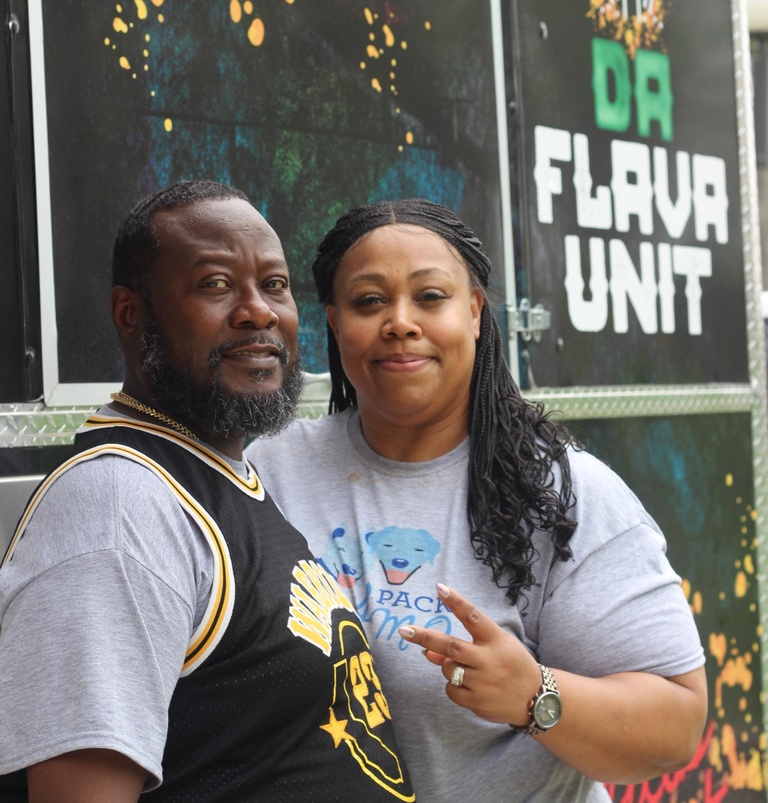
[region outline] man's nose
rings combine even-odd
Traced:
[[[233,328],[243,328],[266,329],[274,327],[279,322],[279,316],[257,288],[251,288],[240,293],[231,315],[231,324]]]

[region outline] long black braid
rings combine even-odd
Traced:
[[[531,537],[536,529],[550,533],[557,558],[565,560],[572,556],[568,542],[577,524],[567,515],[574,502],[566,448],[575,442],[565,426],[550,419],[542,404],[523,399],[505,361],[501,331],[488,303],[487,291],[492,267],[479,239],[450,209],[423,199],[408,199],[356,207],[341,217],[321,243],[312,269],[320,303],[333,304],[333,284],[338,265],[349,248],[364,235],[379,227],[395,223],[416,225],[440,235],[461,255],[469,271],[472,285],[480,290],[484,300],[470,391],[470,451],[467,513],[475,556],[491,569],[494,582],[503,589],[513,605],[535,582],[533,566],[539,555]],[[332,387],[329,413],[339,412],[357,403],[356,393],[342,367],[338,345],[331,329],[327,326],[328,352]],[[555,490],[552,466],[558,463],[562,479],[560,491]]]

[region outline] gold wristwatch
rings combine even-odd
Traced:
[[[559,722],[562,712],[562,703],[554,675],[549,668],[539,664],[542,676],[542,686],[538,693],[528,702],[530,720],[529,726],[517,726],[510,724],[511,728],[518,732],[529,734],[543,734]]]

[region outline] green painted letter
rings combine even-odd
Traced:
[[[630,128],[632,105],[632,91],[629,70],[629,60],[621,44],[606,39],[592,38],[592,60],[593,66],[592,81],[595,109],[595,122],[599,128],[610,131],[623,132]],[[611,99],[610,95],[609,74],[613,74],[615,98]]]
[[[637,50],[635,62],[635,92],[638,134],[648,138],[651,133],[651,122],[654,120],[658,122],[662,139],[670,142],[673,137],[673,97],[671,85],[671,73],[669,55],[655,51]]]

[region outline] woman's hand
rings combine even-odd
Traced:
[[[626,784],[636,783],[684,767],[694,755],[705,724],[707,708],[707,685],[703,667],[668,679],[648,672],[624,672],[595,678],[578,675],[556,667],[553,671],[562,697],[562,717],[556,726],[540,735],[515,737],[533,738],[566,763],[593,780]],[[449,698],[487,721],[525,726],[529,724],[528,703],[543,685],[537,661],[516,638],[501,628],[457,592],[438,584],[438,595],[470,633],[472,642],[418,627],[401,627],[398,632],[406,641],[423,646],[427,660],[441,668]],[[457,666],[465,667],[461,687],[454,686],[449,682]]]
[[[405,640],[424,647],[427,660],[441,668],[443,676],[446,680],[446,694],[456,704],[491,722],[525,726],[529,725],[528,703],[542,686],[542,675],[536,660],[517,638],[499,626],[464,597],[439,583],[437,589],[441,600],[463,625],[472,638],[471,643],[443,633],[416,627],[403,627],[398,631]],[[460,687],[450,683],[455,667],[464,667],[463,681]]]

